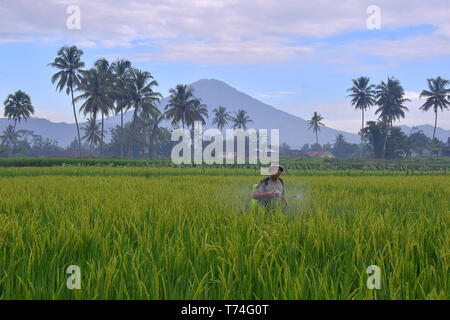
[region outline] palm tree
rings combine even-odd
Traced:
[[[30,97],[24,92],[19,90],[12,94],[8,95],[8,96],[4,102],[4,116],[10,119],[12,118],[14,121],[14,130],[16,127],[16,123],[21,121],[21,118],[25,120],[31,116],[34,112],[34,108],[31,102]]]
[[[234,129],[241,129],[246,130],[248,122],[249,123],[254,121],[252,120],[251,120],[246,111],[241,109],[238,109],[238,111],[234,113],[236,114],[229,119],[233,122],[232,127]]]
[[[133,68],[130,73],[129,92],[130,103],[129,108],[134,108],[132,126],[135,135],[136,133],[135,126],[138,114],[145,114],[149,116],[154,116],[161,113],[158,108],[157,105],[162,97],[160,93],[153,90],[153,87],[158,86],[158,83],[149,72],[143,71]],[[133,141],[130,141],[128,151],[129,157],[132,152]]]
[[[0,136],[0,139],[3,145],[6,145],[8,148],[8,157],[10,158],[12,154],[12,151],[16,145],[19,141],[20,135],[21,134],[20,130],[16,131],[14,127],[12,125],[8,125],[3,132],[3,135]]]
[[[186,118],[186,122],[187,126],[191,126],[191,135],[194,135],[194,140],[195,138],[194,144],[200,143],[201,145],[201,137],[196,137],[194,134],[194,130],[195,122],[199,121],[200,122],[204,125],[206,124],[205,117],[208,118],[208,112],[206,104],[202,104],[200,99],[194,97],[191,101],[191,105],[190,109],[191,111],[191,115]]]
[[[116,114],[120,112],[121,117],[120,138],[120,151],[121,159],[123,159],[123,115],[126,110],[129,103],[127,88],[129,81],[130,72],[131,68],[131,62],[127,60],[122,59],[112,63],[111,68],[113,73],[114,79],[114,90],[115,92],[114,97],[116,106],[115,109]]]
[[[140,147],[140,149],[142,156],[145,154],[145,150],[148,144],[148,138],[150,134],[151,128],[152,123],[151,120],[152,115],[144,114],[146,113],[142,113],[137,117],[136,121],[135,126],[136,127],[132,128],[135,132],[134,133],[135,139],[132,143],[137,146],[135,147]]]
[[[149,154],[150,160],[152,157],[152,152],[154,152],[154,141],[162,138],[162,130],[159,126],[164,119],[164,117],[162,114],[153,115],[150,119],[149,142]]]
[[[345,138],[343,134],[339,133],[340,134],[336,135],[335,140],[335,145],[341,145],[345,143],[346,143]]]
[[[76,115],[75,102],[73,94],[74,88],[77,88],[80,82],[80,74],[85,64],[81,60],[82,51],[75,46],[67,47],[69,46],[64,46],[57,51],[58,57],[53,60],[55,61],[49,64],[49,65],[60,70],[51,77],[52,84],[58,81],[56,88],[61,92],[66,87],[66,94],[71,94],[73,111],[77,130],[79,154],[81,158],[81,144],[79,128],[77,117]]]
[[[208,118],[208,112],[206,104],[202,104],[200,99],[196,98],[195,97],[192,101],[192,110],[193,114],[192,118],[188,119],[187,125],[189,126],[193,126],[195,121],[200,121],[204,125],[206,124],[205,117]]]
[[[35,132],[30,130],[23,129],[18,131],[23,135],[23,141],[27,143],[28,145],[28,139],[31,135],[31,137],[35,136]]]
[[[109,102],[99,106],[99,110],[102,116],[101,123],[101,128],[100,151],[100,157],[102,157],[103,146],[104,134],[104,117],[109,115],[110,111],[114,110],[114,99],[113,101],[114,93],[114,87],[113,76],[111,66],[105,58],[101,58],[94,63],[95,67],[97,70],[101,80],[104,85],[105,89],[105,94],[108,98]]]
[[[437,124],[438,109],[442,112],[449,107],[450,103],[449,99],[450,89],[445,87],[449,84],[449,80],[442,79],[440,76],[435,79],[427,79],[428,83],[429,90],[423,90],[420,95],[420,97],[427,97],[426,102],[418,109],[426,111],[433,109],[435,116],[435,122],[433,134],[433,139],[434,141]]]
[[[383,122],[386,128],[385,133],[385,138],[383,150],[383,159],[386,154],[386,148],[387,138],[390,130],[393,126],[394,121],[405,117],[405,111],[408,111],[408,108],[403,105],[406,102],[411,100],[404,98],[404,90],[399,81],[393,78],[388,78],[387,82],[382,81],[380,85],[377,86],[376,95],[376,103],[379,107],[375,112],[375,114],[379,114],[379,117]]]
[[[361,110],[362,114],[361,144],[360,149],[360,157],[362,157],[363,134],[364,124],[364,112],[375,104],[375,85],[371,84],[369,86],[370,78],[366,77],[360,77],[357,79],[352,79],[353,86],[346,91],[351,92],[347,97],[352,97],[351,103],[355,108],[357,110]]]
[[[99,128],[100,124],[96,122],[96,118],[92,117],[90,118],[89,118],[86,124],[81,128],[84,130],[85,134],[82,138],[82,140],[86,140],[90,145],[90,154],[92,157],[92,152],[93,146],[95,147],[100,141],[102,133]]]
[[[181,122],[184,130],[186,124],[192,123],[195,117],[193,107],[193,102],[195,98],[193,92],[191,88],[187,88],[187,86],[179,84],[175,89],[170,89],[169,92],[170,93],[169,102],[165,107],[165,112],[164,114],[167,119],[172,119],[172,125],[175,126]]]
[[[111,90],[108,75],[100,68],[93,68],[83,73],[82,79],[79,85],[79,90],[83,92],[83,93],[76,97],[74,101],[84,100],[84,102],[80,108],[80,111],[84,111],[84,115],[90,114],[93,119],[96,119],[98,113],[102,113],[102,126],[100,140],[100,158],[102,155],[102,148],[104,132],[104,115],[108,113],[113,104],[113,100],[110,96]]]
[[[219,106],[218,109],[213,109],[214,114],[213,123],[211,124],[216,125],[217,125],[217,128],[222,132],[224,127],[228,124],[228,122],[231,118],[230,113],[226,111],[226,108],[222,106]]]
[[[320,130],[320,126],[321,126],[325,125],[321,122],[324,118],[321,115],[316,112],[315,111],[311,119],[307,121],[309,125],[308,129],[310,129],[312,128],[316,136],[316,144],[318,144],[318,133]]]
[[[91,115],[92,118],[96,119],[99,112],[100,111],[99,106],[105,103],[105,95],[106,87],[96,69],[92,68],[90,70],[83,72],[83,77],[81,78],[81,82],[79,86],[79,91],[84,92],[75,98],[75,102],[82,100],[85,102],[80,106],[80,111],[83,112],[84,116]]]

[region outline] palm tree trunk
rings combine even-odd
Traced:
[[[149,137],[148,135],[149,141],[148,151],[149,153],[149,158],[151,161],[152,157],[151,155],[152,145],[152,131],[154,130],[150,130],[149,133]]]
[[[385,137],[383,151],[383,159],[387,158],[386,157],[386,150],[387,140],[389,128],[389,119],[385,124]]]
[[[361,137],[360,152],[360,158],[362,158],[362,154],[363,142],[363,137],[364,121],[364,109],[362,109],[362,122]]]
[[[121,109],[121,122],[120,139],[120,150],[121,160],[123,160],[123,109]]]
[[[145,155],[145,144],[146,138],[145,140],[146,134],[146,129],[144,126],[143,130],[142,135],[144,138],[144,143],[142,149],[142,156],[144,159]]]
[[[142,146],[142,150],[141,148],[142,155],[141,153],[142,158],[144,158],[145,152],[145,128],[142,128],[141,135],[143,138],[144,136],[144,142]]]
[[[14,121],[14,132],[15,132],[17,120],[16,118]]]
[[[77,119],[75,106],[73,94],[73,89],[72,84],[70,87],[72,102],[73,109],[75,121],[76,123],[77,132],[78,142],[79,158],[81,158],[81,143],[78,121]]]
[[[92,149],[93,141],[91,138],[90,145],[90,154],[89,152],[91,158],[92,156]]]
[[[128,152],[127,157],[130,158],[131,158],[132,154],[133,142],[133,133],[131,133],[130,139],[128,145]]]
[[[128,150],[128,156],[126,157],[131,158],[132,156],[132,152],[133,144],[132,137],[129,143]]]
[[[149,159],[152,160],[152,155],[153,143],[153,139],[154,133],[156,128],[155,128],[156,126],[154,125],[151,130],[150,132],[149,139]]]
[[[152,145],[150,140],[149,142],[149,150],[148,148],[149,152],[149,160],[152,160]]]
[[[128,156],[130,158],[132,154],[132,150],[134,139],[135,131],[136,113],[135,111],[133,114],[133,118],[130,133],[131,131],[130,140],[129,138]]]
[[[318,134],[317,129],[315,133],[316,133],[316,144],[318,144]]]
[[[100,149],[100,158],[102,158],[102,153],[103,141],[104,125],[104,114],[102,111],[102,125],[101,134]]]
[[[437,125],[437,108],[435,111],[435,122],[433,134],[433,142],[435,138],[435,134]]]

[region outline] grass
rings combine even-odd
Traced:
[[[106,167],[88,166],[84,167],[72,166],[66,166],[64,167],[0,167],[0,177],[37,176],[44,176],[48,175],[55,176],[122,176],[127,177],[131,176],[152,177],[157,176],[161,177],[174,176],[223,176],[227,177],[244,176],[251,176],[258,180],[260,171],[256,166],[252,169],[246,168],[231,168],[187,167],[167,168],[127,167]],[[416,170],[323,170],[319,169],[297,170],[289,170],[282,176],[441,176],[439,175],[448,176],[450,172],[449,170],[428,171]]]
[[[448,299],[450,200],[450,179],[447,175],[423,176],[297,176],[293,169],[284,178],[287,194],[299,195],[298,199],[291,199],[291,210],[279,208],[273,213],[248,208],[251,185],[260,179],[252,170],[236,169],[235,174],[224,176],[224,169],[208,169],[205,174],[182,174],[183,169],[130,168],[1,168],[0,173],[0,299]],[[68,265],[78,265],[81,269],[81,290],[69,290],[66,286]],[[381,268],[381,290],[368,290],[366,268],[374,264]],[[129,174],[133,169],[140,174]]]

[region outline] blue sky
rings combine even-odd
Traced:
[[[178,83],[190,83],[203,78],[212,78],[224,81],[235,88],[277,108],[307,119],[316,110],[324,116],[326,126],[356,133],[360,125],[360,114],[352,109],[346,95],[352,79],[362,75],[370,77],[375,85],[391,75],[400,80],[412,102],[407,105],[411,110],[401,124],[413,125],[433,123],[433,114],[420,112],[418,108],[423,102],[417,96],[425,87],[427,78],[439,76],[450,79],[450,12],[445,1],[432,0],[427,6],[418,1],[378,1],[381,21],[379,29],[368,30],[366,22],[372,15],[366,11],[371,2],[361,1],[321,1],[313,3],[304,1],[278,1],[203,0],[181,1],[173,0],[148,2],[136,1],[131,4],[118,1],[65,1],[51,0],[31,3],[22,0],[0,1],[0,53],[3,62],[0,66],[0,97],[2,102],[9,93],[22,89],[30,95],[38,116],[57,121],[74,122],[69,98],[63,93],[57,93],[49,80],[54,71],[46,65],[53,60],[59,47],[65,44],[77,44],[84,52],[83,59],[88,67],[97,59],[104,56],[112,61],[120,56],[130,59],[134,66],[151,72],[160,85],[158,89],[164,95]],[[69,30],[65,24],[70,16],[66,11],[70,4],[76,4],[80,10],[81,29]],[[450,111],[439,117],[439,126],[450,130]],[[369,112],[367,119],[375,118],[374,112]]]

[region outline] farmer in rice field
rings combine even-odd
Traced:
[[[259,204],[266,206],[271,206],[280,202],[281,200],[289,209],[289,205],[285,197],[285,193],[283,180],[280,177],[281,173],[286,169],[278,163],[273,163],[269,169],[270,176],[260,181],[253,193],[252,198],[259,200]]]

